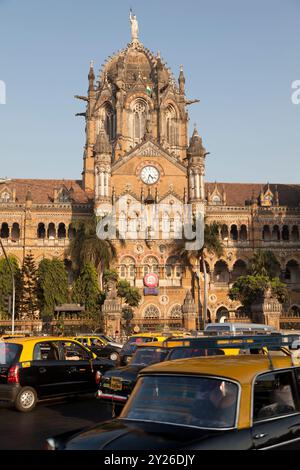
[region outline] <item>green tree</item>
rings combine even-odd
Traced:
[[[76,232],[74,238],[70,243],[69,252],[70,256],[75,267],[78,271],[81,271],[87,263],[92,263],[96,268],[102,288],[102,276],[104,271],[109,265],[112,259],[115,255],[115,250],[112,244],[109,240],[103,240],[97,237],[97,225],[100,219],[93,215],[89,220],[79,221],[75,226]]]
[[[40,262],[37,274],[38,279],[37,290],[39,309],[43,315],[53,316],[55,306],[68,302],[68,275],[63,262],[56,258],[50,259],[45,259]]]
[[[20,304],[20,310],[19,314],[21,319],[30,318],[32,319],[36,317],[38,308],[37,289],[37,268],[34,259],[33,254],[30,252],[25,256],[22,267],[21,274],[21,281]]]
[[[138,307],[139,304],[141,300],[141,296],[139,292],[138,288],[132,287],[128,281],[124,280],[120,280],[117,285],[117,292],[119,297],[124,300],[125,304],[130,307]]]
[[[12,311],[12,296],[13,292],[11,272],[7,261],[5,258],[1,258],[0,261],[0,312],[4,317],[8,318]],[[7,256],[14,275],[15,280],[16,292],[16,306],[15,313],[17,314],[19,309],[20,301],[19,294],[20,290],[21,274],[16,258],[12,256]]]
[[[95,319],[99,316],[99,312],[101,300],[101,294],[98,283],[97,272],[96,268],[90,263],[86,263],[75,282],[73,287],[72,298],[73,302],[77,303],[85,307],[86,314],[90,315]]]
[[[232,300],[237,300],[241,302],[243,306],[250,309],[252,304],[258,299],[263,296],[268,289],[271,289],[272,295],[282,304],[286,302],[288,298],[288,291],[286,285],[279,280],[280,269],[280,265],[276,257],[273,252],[265,250],[258,250],[253,255],[249,261],[248,271],[248,275],[239,277],[232,286],[229,292],[229,298]]]

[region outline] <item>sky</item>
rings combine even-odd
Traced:
[[[94,60],[97,73],[107,57],[126,46],[130,39],[129,8],[132,7],[138,18],[141,43],[156,53],[158,49],[177,79],[180,65],[184,66],[188,99],[200,99],[200,103],[189,106],[191,134],[196,123],[205,147],[210,154],[207,158],[206,180],[219,182],[300,183],[299,159],[300,155],[300,105],[292,102],[292,83],[300,78],[300,0],[125,0],[0,0],[0,177],[21,178],[81,178],[83,149],[85,142],[85,125],[83,117],[75,117],[76,113],[84,111],[84,102],[73,99],[75,94],[85,95],[88,87],[87,77],[90,60]],[[2,104],[4,84],[6,89],[6,104]]]

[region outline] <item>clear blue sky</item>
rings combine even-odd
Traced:
[[[97,72],[108,56],[125,46],[130,41],[129,6],[133,8],[139,20],[140,38],[144,45],[155,52],[159,50],[177,78],[180,64],[184,65],[189,98],[199,98],[201,103],[190,106],[190,133],[196,121],[205,146],[211,153],[207,161],[206,179],[210,181],[300,183],[300,106],[291,103],[291,82],[300,78],[300,0],[91,0],[0,0],[0,80],[5,81],[7,89],[7,105],[0,105],[0,140],[1,176],[20,178],[81,178],[84,138],[84,117],[75,117],[75,113],[84,111],[83,103],[72,98],[76,94],[85,94],[87,90],[87,76],[90,59],[94,59]]]

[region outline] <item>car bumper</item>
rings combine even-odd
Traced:
[[[18,393],[20,389],[20,385],[18,384],[0,384],[0,401],[8,401],[13,403],[15,400]]]
[[[105,393],[100,390],[98,390],[96,397],[97,399],[113,401],[114,402],[124,403],[127,401],[128,397],[126,396],[118,395],[110,393]]]

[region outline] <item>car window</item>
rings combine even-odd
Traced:
[[[158,348],[154,349],[144,348],[142,348],[137,350],[133,356],[132,360],[130,364],[133,365],[146,365],[160,362],[164,360],[168,353],[168,351],[167,350],[163,350]]]
[[[91,346],[96,346],[101,347],[105,346],[105,343],[99,338],[91,338]]]
[[[0,345],[0,364],[3,365],[10,365],[14,362],[18,361],[22,350],[22,346],[17,344],[1,342]]]
[[[91,357],[90,353],[78,344],[71,342],[61,342],[64,358],[66,360],[74,361],[83,360],[89,360]]]
[[[34,348],[33,360],[38,361],[52,361],[59,360],[59,353],[58,348],[56,344],[52,342],[42,342],[37,344],[36,344]]]
[[[219,355],[223,355],[225,354],[223,350],[220,349],[192,348],[179,347],[171,351],[169,355],[168,360],[173,360],[177,359],[194,357],[205,356]]]
[[[293,377],[291,371],[285,372],[276,372],[268,373],[258,377],[255,383],[254,388],[253,420],[263,420],[295,412],[296,411],[295,400],[293,385]]]

